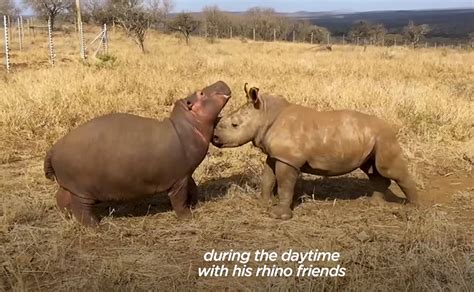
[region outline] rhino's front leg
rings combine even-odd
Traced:
[[[188,219],[192,218],[192,214],[189,205],[188,193],[189,183],[189,177],[185,177],[174,184],[171,188],[168,194],[171,202],[171,204],[179,219]]]
[[[187,193],[188,191],[188,203],[190,207],[194,207],[198,202],[199,195],[198,188],[192,176],[189,176],[188,181],[188,188]]]
[[[275,171],[275,160],[268,156],[267,157],[264,166],[262,177],[262,189],[261,196],[259,201],[259,205],[263,207],[268,207],[271,205],[272,199],[274,192],[276,180]]]
[[[291,203],[292,204],[294,192],[294,188],[299,174],[299,170],[291,166],[280,161],[276,161],[275,165],[275,169],[277,184],[279,199],[279,204],[271,208],[270,214],[273,218],[282,219],[286,220],[292,217]]]

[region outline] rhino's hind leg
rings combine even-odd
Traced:
[[[185,177],[179,181],[174,185],[173,185],[168,194],[171,202],[172,207],[179,219],[188,219],[192,218],[192,214],[189,206],[190,200],[188,196],[189,180],[190,177]]]
[[[279,204],[271,208],[270,212],[270,216],[277,219],[282,219],[286,220],[291,218],[292,214],[291,205],[293,201],[294,190],[297,179],[299,175],[299,171],[293,167],[280,161],[277,161],[275,167],[276,176],[278,193],[279,199]]]
[[[69,192],[71,195],[71,209],[72,213],[78,222],[79,221],[82,225],[92,227],[96,227],[99,223],[99,219],[94,212],[93,207],[96,203],[96,200],[90,199],[84,197],[80,197],[74,194]]]
[[[370,160],[360,167],[363,172],[369,177],[369,181],[372,183],[374,190],[370,198],[370,202],[374,205],[381,205],[386,202],[385,195],[392,181],[388,178],[381,176],[377,170],[374,161]]]
[[[416,189],[416,185],[409,172],[404,158],[401,149],[398,144],[392,145],[385,145],[381,142],[379,146],[377,144],[375,156],[375,166],[377,171],[384,177],[394,180],[399,186],[404,193],[409,203],[419,204],[419,197]]]

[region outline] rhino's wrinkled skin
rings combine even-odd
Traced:
[[[197,187],[191,175],[205,157],[213,134],[213,128],[218,116],[231,94],[229,87],[224,82],[219,81],[187,97],[176,102],[169,118],[160,121],[128,114],[111,114],[96,118],[78,127],[63,137],[48,151],[44,163],[45,177],[58,181],[59,187],[56,197],[59,208],[71,210],[74,217],[84,225],[95,226],[100,222],[93,209],[94,204],[105,201],[124,201],[140,199],[166,191],[177,216],[184,218],[191,217],[190,204],[195,203],[197,199]]]
[[[288,219],[292,217],[291,205],[293,198],[295,184],[300,172],[326,176],[335,176],[345,174],[359,168],[365,172],[376,189],[372,197],[375,202],[380,202],[393,179],[406,195],[408,202],[418,203],[416,186],[409,173],[394,131],[388,124],[377,117],[350,110],[320,111],[307,107],[290,103],[282,97],[259,93],[259,89],[254,87],[249,90],[245,87],[248,102],[234,112],[221,118],[216,126],[212,143],[218,147],[236,147],[251,141],[267,155],[263,175],[261,199],[266,206],[270,200],[276,183],[279,197],[279,204],[271,208],[270,213],[274,218]]]

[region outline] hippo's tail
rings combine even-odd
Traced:
[[[45,177],[51,180],[55,181],[55,172],[51,162],[53,152],[51,148],[46,154],[46,156],[44,162],[44,169]]]

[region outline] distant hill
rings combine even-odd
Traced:
[[[297,19],[308,20],[312,23],[318,25],[328,28],[334,35],[341,35],[348,32],[352,24],[357,21],[364,20],[374,23],[382,23],[388,29],[389,33],[400,33],[405,25],[411,20],[418,24],[428,24],[433,29],[428,36],[433,37],[458,38],[466,38],[469,33],[474,31],[474,9],[447,9],[445,10],[430,10],[388,11],[359,12],[355,13],[341,12],[310,12],[302,11],[294,13],[281,13],[286,16]]]

